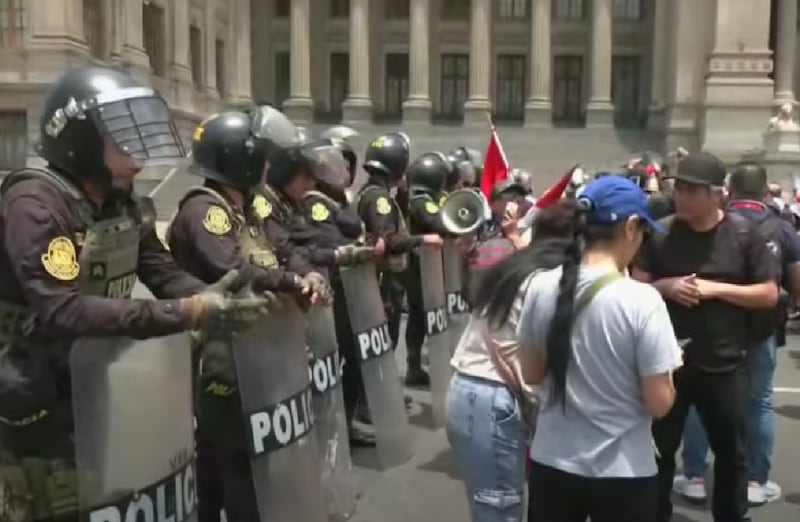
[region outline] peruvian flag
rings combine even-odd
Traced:
[[[575,171],[581,166],[577,164],[568,171],[553,185],[544,191],[535,204],[536,208],[547,208],[559,200],[560,200],[565,190],[569,184]]]
[[[506,179],[509,171],[509,165],[494,125],[492,125],[490,138],[484,158],[484,163],[481,178],[481,190],[488,200],[490,197],[493,186],[499,181]]]

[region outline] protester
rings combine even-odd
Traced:
[[[777,347],[785,344],[784,326],[786,314],[786,303],[782,302],[774,313],[775,327],[763,340],[757,340],[747,352],[747,363],[750,385],[750,417],[748,425],[747,457],[749,480],[747,498],[752,507],[780,498],[781,488],[777,483],[768,480],[775,437],[775,419],[773,397],[773,380],[776,364]],[[792,226],[780,217],[780,207],[771,206],[770,201],[775,202],[775,188],[767,185],[767,175],[764,167],[751,163],[743,163],[736,166],[730,175],[729,183],[730,199],[728,209],[754,222],[765,237],[767,243],[780,257],[782,285],[788,290],[798,293],[800,282],[800,238],[795,234]],[[682,455],[685,476],[675,477],[675,490],[691,501],[706,501],[705,480],[708,442],[700,420],[695,411],[691,410],[686,422]]]
[[[695,405],[716,458],[712,513],[716,522],[747,521],[747,484],[746,439],[749,398],[749,388],[745,352],[750,345],[748,338],[755,334],[754,310],[774,307],[778,299],[776,258],[755,226],[741,216],[725,211],[722,206],[726,169],[720,160],[709,153],[690,154],[680,162],[675,175],[675,216],[663,221],[668,235],[654,236],[646,243],[637,261],[633,276],[641,281],[650,282],[664,297],[678,337],[689,341],[684,349],[686,366],[674,376],[677,393],[674,407],[667,416],[654,424],[653,433],[659,453],[659,521],[669,521],[672,513],[671,495],[675,470],[675,453],[679,446],[689,406]]]
[[[483,277],[476,281],[472,314],[451,361],[454,371],[447,398],[447,433],[455,459],[465,483],[473,522],[522,520],[525,483],[525,463],[531,423],[535,419],[536,401],[533,388],[523,385],[520,377],[516,329],[525,289],[532,276],[542,269],[549,269],[562,264],[571,233],[574,204],[565,202],[539,212],[536,221],[536,235],[530,246],[515,253],[487,269]]]
[[[519,350],[522,374],[527,385],[540,385],[540,411],[531,451],[530,520],[537,522],[583,521],[589,516],[593,522],[647,522],[656,520],[657,495],[656,464],[650,434],[652,418],[665,416],[675,400],[671,372],[681,364],[678,347],[664,302],[654,289],[621,275],[636,253],[648,228],[659,228],[648,214],[646,196],[636,184],[621,176],[607,176],[588,183],[577,202],[576,224],[564,265],[536,276],[528,286],[518,328]]]

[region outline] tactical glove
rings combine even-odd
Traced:
[[[261,318],[267,313],[268,308],[275,300],[275,296],[269,293],[264,293],[259,296],[249,295],[241,297],[232,297],[231,292],[237,283],[239,278],[237,270],[232,270],[215,283],[207,287],[201,292],[181,301],[181,308],[189,328],[206,330],[210,335],[239,331]]]
[[[332,293],[329,284],[323,275],[316,272],[310,272],[300,279],[300,287],[303,294],[309,296],[317,293],[320,297],[323,304],[330,304],[332,301]]]
[[[355,264],[362,263],[372,260],[375,255],[375,251],[374,247],[368,246],[346,245],[337,248],[337,264],[341,266],[347,266]]]

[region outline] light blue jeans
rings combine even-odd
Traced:
[[[750,416],[748,427],[747,456],[748,460],[749,480],[763,484],[768,481],[775,438],[775,417],[773,395],[773,381],[776,365],[776,341],[774,335],[747,353],[747,360],[750,383]],[[705,477],[707,465],[706,458],[709,446],[703,426],[693,406],[689,411],[684,430],[682,457],[684,465],[684,474],[689,478]]]
[[[454,460],[464,482],[469,502],[472,522],[522,522],[524,510],[523,502],[526,483],[526,454],[528,439],[528,429],[521,415],[520,405],[512,392],[503,384],[469,376],[456,372],[451,379],[446,402],[446,429]]]

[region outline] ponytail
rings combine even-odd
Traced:
[[[566,408],[566,387],[567,371],[571,355],[571,333],[574,317],[574,309],[579,270],[584,244],[584,233],[586,229],[587,214],[590,204],[587,200],[578,199],[575,212],[575,223],[572,240],[566,251],[566,258],[562,267],[562,273],[559,283],[559,292],[556,302],[554,313],[549,326],[546,339],[546,349],[547,371],[552,375],[553,389],[551,400],[561,402],[562,408]]]

